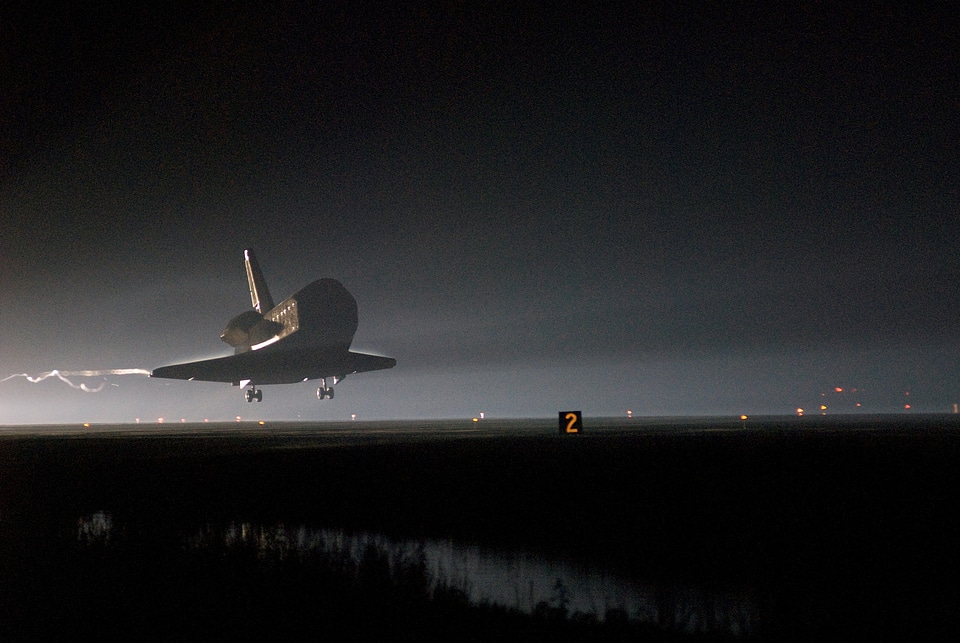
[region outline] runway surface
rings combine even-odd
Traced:
[[[475,438],[550,437],[559,435],[559,421],[555,418],[483,419],[458,418],[454,419],[382,421],[316,422],[281,420],[259,420],[196,422],[149,422],[122,424],[76,424],[0,426],[0,440],[65,437],[98,439],[117,438],[191,437],[244,440],[250,439],[274,441],[280,446],[320,447]],[[904,414],[864,415],[753,416],[743,420],[736,416],[692,417],[586,417],[583,434],[568,437],[573,439],[642,437],[653,435],[693,435],[716,432],[728,432],[744,437],[764,435],[795,435],[840,431],[848,435],[858,433],[883,433],[889,435],[902,435],[933,431],[940,432],[960,431],[960,414]]]

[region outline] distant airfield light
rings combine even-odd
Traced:
[[[158,425],[159,424],[163,424],[164,423],[164,419],[163,417],[159,417],[157,420]]]
[[[472,422],[478,422],[480,418],[474,417],[472,418]]]
[[[261,421],[263,420],[259,421],[259,425],[262,426],[266,425],[265,424],[265,421]]]
[[[87,422],[86,422],[82,425],[86,428],[89,428],[90,426],[91,425]]]
[[[840,393],[844,392],[843,391],[843,388],[841,387],[835,387],[835,392]]]
[[[909,404],[905,404],[904,407],[904,409],[908,410],[911,409],[911,405]]]
[[[804,412],[804,409],[798,407],[796,410],[797,415],[799,416],[803,416]]]
[[[239,416],[236,416],[236,421],[239,422],[241,421],[241,416],[237,415]]]
[[[354,413],[352,414],[351,415],[351,420],[354,421],[356,420],[356,414]]]
[[[632,418],[632,410],[627,409],[627,416],[628,418]]]
[[[204,420],[205,423],[209,422],[209,420],[210,419],[206,418]]]
[[[479,417],[480,419],[484,419],[485,415],[484,412],[480,412]]]
[[[140,417],[136,417],[135,420],[136,424],[140,424]]]
[[[185,418],[182,418],[180,419],[181,423],[186,423],[186,422]]]
[[[953,412],[954,414],[958,414],[958,411],[960,411],[960,405],[957,404],[959,403],[953,403],[952,408],[953,408]]]

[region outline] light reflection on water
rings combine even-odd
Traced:
[[[80,544],[89,546],[98,545],[109,545],[113,532],[113,515],[109,512],[103,511],[99,511],[85,516],[81,516],[77,521],[77,539]]]
[[[656,624],[667,629],[691,632],[723,632],[738,636],[752,636],[757,633],[759,619],[755,596],[749,589],[711,589],[689,585],[644,583],[618,575],[615,571],[561,560],[550,560],[530,552],[501,550],[447,540],[398,540],[367,532],[349,532],[342,529],[232,522],[223,527],[208,525],[182,540],[187,550],[218,548],[255,550],[261,559],[279,559],[318,553],[339,555],[359,563],[368,547],[373,546],[399,560],[412,561],[422,557],[434,588],[444,585],[462,590],[473,604],[490,603],[530,613],[545,606],[556,608],[562,603],[570,615],[593,615],[601,621],[610,610],[619,610],[633,619]],[[115,527],[111,512],[99,511],[78,519],[77,540],[83,547],[110,545]]]

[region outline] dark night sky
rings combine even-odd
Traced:
[[[948,411],[960,398],[960,259],[960,41],[956,10],[878,5],[771,10],[752,3],[695,3],[682,7],[531,10],[508,3],[438,3],[425,7],[287,2],[259,10],[215,3],[93,9],[71,4],[48,10],[5,8],[0,23],[0,293],[0,374],[155,366],[230,353],[218,336],[226,321],[249,306],[241,249],[254,246],[277,301],[320,275],[339,278],[359,301],[361,323],[353,347],[398,358],[396,369],[347,378],[332,401],[317,403],[314,383],[266,388],[263,404],[251,406],[230,386],[111,376],[103,392],[87,395],[52,379],[33,385],[19,377],[0,384],[0,423],[176,417],[365,418],[547,415],[577,407],[589,414],[789,413],[836,386],[861,388],[865,411],[897,409],[909,389],[917,410]]]

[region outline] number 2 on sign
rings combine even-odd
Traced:
[[[582,430],[582,415],[580,411],[568,411],[570,412],[559,411],[559,428],[560,434],[579,434]]]

